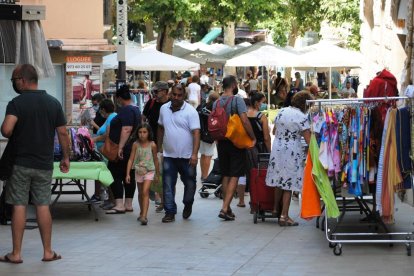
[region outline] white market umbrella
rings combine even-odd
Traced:
[[[247,48],[243,51],[227,61],[225,66],[244,67],[253,66],[265,66],[270,68],[270,66],[289,67],[294,67],[298,64],[300,64],[300,55],[292,51],[287,50],[283,48],[264,42],[259,42]],[[270,81],[268,78],[268,106],[270,106]]]
[[[172,71],[176,70],[185,71],[192,71],[199,70],[200,66],[196,63],[180,58],[160,52],[155,49],[151,47],[146,48],[136,47],[127,47],[126,54],[126,70],[145,71]],[[103,69],[118,69],[118,62],[117,55],[118,54],[114,53],[103,57]]]
[[[269,66],[290,67],[294,67],[301,64],[300,55],[293,52],[277,46],[264,42],[259,42],[249,47],[232,58],[226,62],[225,66],[243,67],[252,66]]]
[[[342,48],[325,41],[322,41],[318,43],[304,48],[299,51],[304,52],[301,56],[303,63],[295,67],[295,69],[299,69],[322,68],[329,70],[329,80],[331,80],[332,68],[360,68],[362,63],[365,57],[359,52]],[[329,98],[331,98],[331,84],[328,88],[329,94]]]
[[[212,63],[221,64],[221,65],[225,63],[226,62],[226,58],[207,52],[206,52],[199,49],[194,51],[187,53],[180,57],[187,60],[200,64]]]

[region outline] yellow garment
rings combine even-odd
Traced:
[[[382,190],[383,188],[382,197],[382,206],[383,210],[382,215],[385,223],[393,223],[394,207],[394,195],[396,187],[399,184],[403,181],[400,171],[397,158],[396,131],[395,133],[396,114],[398,110],[394,109],[390,111],[386,136],[385,145],[385,153],[384,157],[385,162],[384,166],[383,181]]]

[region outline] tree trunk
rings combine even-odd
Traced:
[[[145,21],[145,32],[146,42],[149,42],[154,40],[155,39],[154,34],[154,26],[153,21],[149,20],[147,21]]]
[[[292,47],[294,47],[297,39],[298,37],[298,31],[297,24],[293,22],[291,31],[288,39],[288,45]],[[291,86],[292,68],[292,67],[289,67],[285,69],[285,78],[289,86],[290,84]],[[288,86],[288,90],[290,89]]]
[[[227,45],[231,46],[235,46],[235,22],[228,22],[224,27],[224,44]],[[224,67],[224,75],[232,75],[236,76],[236,68],[234,67]]]
[[[174,29],[170,26],[164,26],[160,32],[159,31],[157,42],[157,50],[167,54],[172,54],[174,40],[175,39],[170,36],[171,34],[171,30]],[[171,72],[169,71],[165,71],[161,72],[156,72],[155,77],[156,81],[160,80],[165,81],[169,80],[171,77]]]

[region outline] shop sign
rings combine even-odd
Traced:
[[[70,57],[66,57],[66,72],[91,72],[92,70],[92,58],[88,56],[68,56]]]

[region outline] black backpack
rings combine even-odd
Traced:
[[[200,122],[200,138],[203,142],[211,144],[214,143],[214,139],[213,138],[208,130],[208,118],[211,111],[204,107],[205,108],[199,108],[198,110]]]

